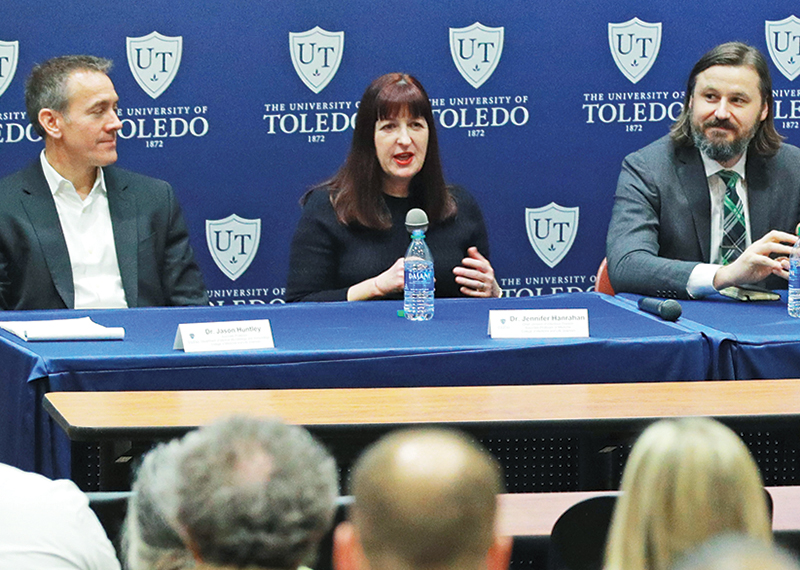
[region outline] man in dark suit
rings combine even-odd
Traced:
[[[26,86],[26,107],[34,128],[46,142],[38,161],[27,168],[0,180],[0,309],[13,310],[73,308],[110,308],[207,304],[206,290],[189,241],[187,228],[172,188],[165,182],[110,166],[117,160],[116,139],[122,125],[117,114],[118,97],[107,74],[111,67],[111,61],[90,56],[63,56],[35,66]]]
[[[757,49],[733,41],[716,47],[699,59],[689,77],[683,110],[669,135],[624,158],[607,239],[609,276],[614,290],[662,297],[697,298],[731,286],[763,285],[770,288],[785,288],[795,227],[800,219],[800,149],[783,143],[774,128],[772,86],[766,59]]]

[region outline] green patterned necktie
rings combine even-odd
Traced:
[[[721,253],[723,264],[727,265],[737,259],[746,247],[746,229],[743,206],[735,187],[740,176],[735,171],[723,170],[717,173],[726,186],[723,202],[723,233],[721,245]]]

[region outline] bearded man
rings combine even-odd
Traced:
[[[758,285],[772,289],[785,288],[795,228],[800,218],[800,148],[783,143],[774,126],[772,88],[767,61],[757,49],[735,41],[714,47],[695,64],[688,79],[683,111],[667,136],[624,158],[607,238],[608,273],[615,291],[670,298],[699,298],[731,286]]]

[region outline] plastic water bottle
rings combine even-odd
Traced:
[[[788,290],[788,313],[790,316],[800,318],[800,239],[798,239],[793,247],[790,257],[790,270]]]
[[[406,252],[404,264],[404,314],[407,319],[417,321],[428,320],[432,318],[434,313],[434,273],[433,258],[425,240],[424,230],[414,229],[412,233],[412,240]]]

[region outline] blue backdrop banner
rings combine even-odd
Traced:
[[[371,79],[390,71],[407,71],[421,80],[432,100],[447,181],[469,188],[481,205],[489,232],[492,262],[507,297],[592,290],[595,271],[604,255],[606,232],[622,157],[665,134],[682,107],[686,77],[695,61],[714,45],[735,39],[761,48],[771,63],[777,127],[789,142],[800,143],[800,34],[800,6],[788,0],[754,3],[725,0],[644,4],[633,0],[567,0],[551,3],[474,0],[402,3],[374,0],[323,3],[311,0],[239,1],[186,0],[121,2],[5,0],[0,21],[0,177],[35,161],[43,145],[30,127],[24,108],[24,80],[34,64],[62,54],[87,53],[115,60],[111,77],[120,96],[119,166],[169,181],[175,187],[189,225],[193,244],[214,305],[283,302],[289,245],[300,211],[298,200],[309,187],[332,175],[347,155],[358,101]]]

